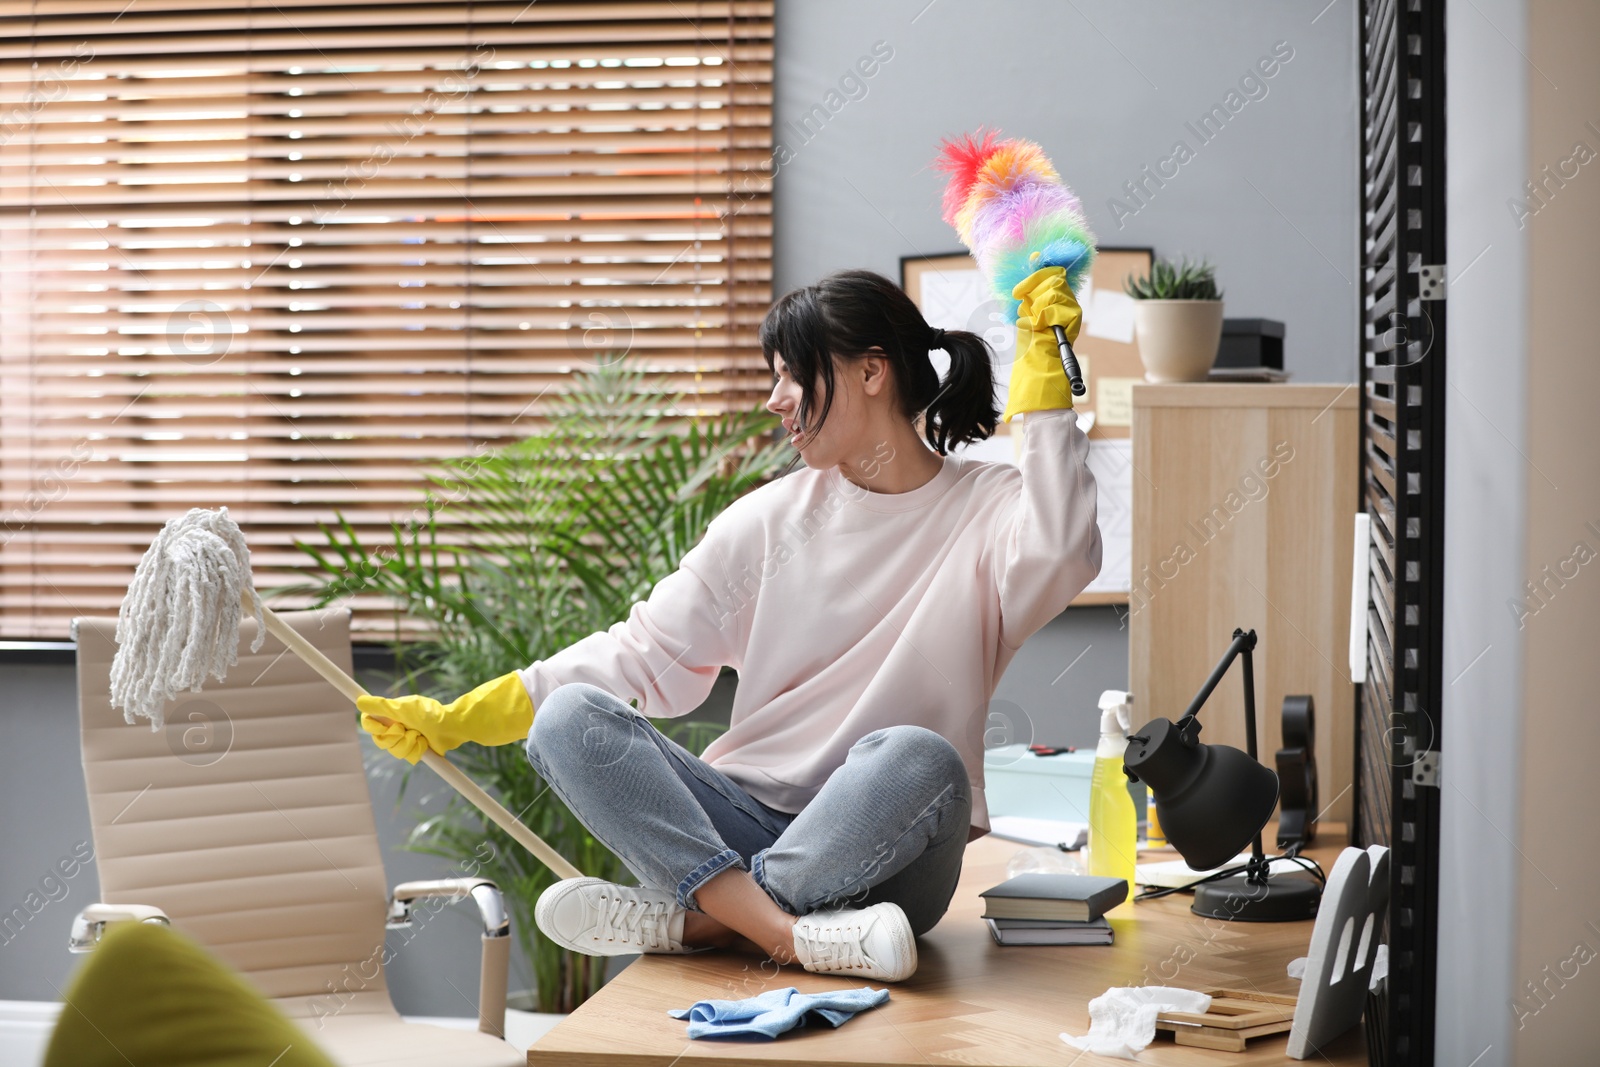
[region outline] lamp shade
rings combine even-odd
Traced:
[[[1279,795],[1278,775],[1238,749],[1222,745],[1208,745],[1198,742],[1199,723],[1191,719],[1182,732],[1169,719],[1157,718],[1145,725],[1128,743],[1124,761],[1128,775],[1145,783],[1155,796],[1165,837],[1191,867],[1201,871],[1221,867],[1249,846],[1271,816]]]

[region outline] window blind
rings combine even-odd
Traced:
[[[293,582],[308,561],[292,544],[341,511],[363,535],[387,541],[389,520],[416,511],[429,462],[479,453],[537,430],[542,404],[580,364],[627,355],[669,391],[690,394],[685,418],[758,405],[770,388],[755,332],[770,296],[771,3],[598,0],[572,4],[290,0],[224,5],[211,0],[56,0],[6,6],[0,16],[0,639],[63,638],[72,615],[114,613],[135,564],[163,522],[191,507],[227,506],[250,540],[258,588]],[[357,632],[390,627],[358,601]]]

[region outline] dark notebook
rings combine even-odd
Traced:
[[[996,942],[1002,945],[1110,945],[1113,940],[1113,930],[1108,920],[1103,917],[1092,921],[1077,922],[1033,920],[985,919],[986,923]]]
[[[1125,879],[1041,872],[1032,872],[1016,876],[980,894],[986,901],[985,919],[1042,919],[1086,921],[1098,918],[1127,898],[1129,887]]]

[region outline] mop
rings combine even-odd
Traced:
[[[936,166],[951,176],[943,196],[943,216],[976,259],[980,273],[994,296],[1005,303],[1014,322],[1020,309],[1014,288],[1042,268],[1064,267],[1066,284],[1075,294],[1092,263],[1096,248],[1077,196],[1066,186],[1038,144],[1022,139],[1000,139],[994,131],[982,131],[943,142]],[[1072,393],[1081,398],[1087,391],[1069,339],[1061,325],[1052,327]]]
[[[363,687],[261,602],[250,575],[250,554],[242,532],[223,507],[215,511],[196,508],[166,524],[139,563],[119,611],[116,635],[117,648],[110,671],[111,704],[123,708],[126,722],[149,718],[153,731],[163,725],[165,704],[180,691],[199,692],[208,676],[223,681],[228,667],[236,665],[240,621],[247,611],[259,625],[250,651],[257,652],[269,631],[352,702],[367,694]],[[579,878],[583,874],[445,758],[428,749],[421,761],[561,878]]]

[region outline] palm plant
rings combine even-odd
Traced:
[[[619,360],[600,360],[554,402],[548,428],[487,456],[450,461],[431,474],[422,505],[410,518],[392,523],[391,542],[376,550],[363,546],[347,519],[322,528],[326,545],[297,544],[314,562],[313,582],[277,592],[310,594],[319,606],[359,595],[385,597],[395,611],[394,651],[407,690],[452,698],[486,680],[519,669],[627,617],[631,606],[677,566],[716,514],[777,469],[789,451],[781,441],[759,440],[777,426],[776,418],[753,410],[668,426],[661,417],[683,398],[649,391],[642,374]],[[444,789],[445,806],[414,829],[407,847],[456,860],[481,857],[486,838],[493,846],[493,859],[482,868],[506,893],[516,936],[532,966],[537,1009],[570,1012],[602,985],[607,959],[564,952],[535,932],[533,903],[555,876],[473,808]],[[519,745],[488,747],[469,744],[452,753],[453,760],[585,874],[623,883],[633,879],[620,860],[592,836],[530,767]],[[659,721],[655,725],[697,754],[721,731],[714,724]],[[384,759],[384,772],[411,774],[404,764]]]

